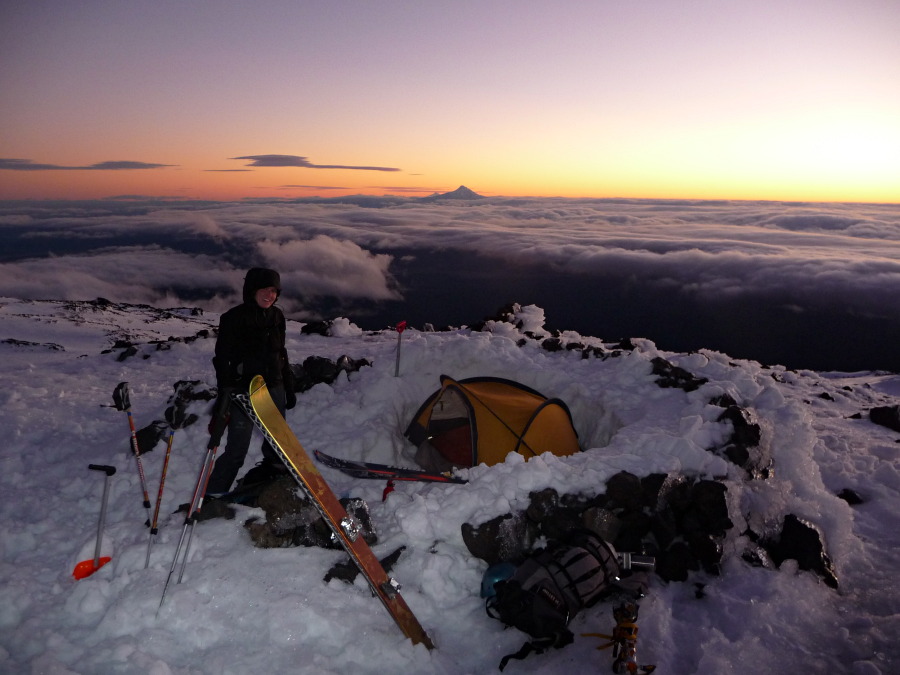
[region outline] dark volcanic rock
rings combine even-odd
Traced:
[[[169,429],[168,423],[161,420],[155,420],[146,426],[136,431],[135,435],[139,450],[141,455],[152,451],[156,446],[166,435]]]
[[[874,423],[896,431],[900,432],[900,406],[892,406],[890,407],[880,407],[874,408],[869,411],[870,420]]]
[[[583,527],[583,513],[585,506],[583,502],[568,495],[560,497],[554,489],[548,488],[539,492],[534,492],[529,495],[530,500],[529,505],[525,512],[526,517],[537,526],[545,537],[553,539],[562,538],[569,532]]]
[[[311,356],[304,360],[302,364],[291,364],[290,368],[294,379],[293,388],[294,392],[305,392],[318,383],[333,384],[342,372],[355,372],[364,366],[372,366],[368,359],[353,359],[343,354],[336,362],[321,356]]]
[[[686,370],[673,364],[661,357],[655,357],[652,361],[652,373],[657,376],[656,382],[658,386],[665,388],[680,388],[687,392],[693,391],[709,381],[705,378],[698,378]]]
[[[690,506],[684,517],[685,527],[688,531],[694,530],[718,536],[724,536],[727,530],[732,528],[733,524],[728,515],[728,510],[725,496],[727,492],[726,486],[719,482],[711,480],[701,480],[692,486]],[[692,523],[692,527],[687,526],[688,522]]]
[[[657,555],[656,562],[656,574],[665,581],[676,582],[686,581],[690,572],[699,570],[700,566],[696,558],[691,552],[690,547],[684,542],[678,541],[663,552]]]
[[[588,529],[596,533],[608,542],[615,541],[621,531],[623,524],[621,520],[616,514],[609,510],[598,506],[593,506],[586,509],[582,514],[582,525]]]
[[[546,339],[541,342],[541,348],[549,352],[557,352],[563,349],[562,341],[556,337],[552,337]]]
[[[631,510],[640,510],[643,505],[643,490],[640,478],[630,473],[622,471],[612,476],[607,483],[606,493],[610,507]]]
[[[306,323],[301,328],[301,333],[307,335],[315,335],[328,336],[331,323],[327,321],[316,321],[314,322]]]
[[[663,488],[666,484],[668,477],[666,474],[658,473],[654,473],[640,479],[644,508],[656,509],[658,505]]]
[[[200,401],[204,402],[213,401],[216,397],[214,391],[198,380],[182,380],[174,383],[174,393],[169,399],[165,414],[166,420],[171,428],[178,429],[190,426],[198,420],[198,415],[186,411],[191,403]]]
[[[790,513],[784,518],[782,530],[778,541],[771,544],[767,547],[775,563],[779,566],[787,559],[793,559],[797,561],[800,569],[812,571],[822,578],[826,584],[833,588],[838,588],[838,582],[833,565],[825,550],[820,531],[814,525]]]
[[[501,562],[519,563],[533,552],[534,544],[539,541],[563,541],[575,530],[586,527],[611,543],[619,554],[630,553],[656,557],[656,575],[668,582],[685,582],[694,571],[714,575],[720,574],[727,533],[734,528],[728,509],[728,485],[718,480],[692,478],[679,474],[656,474],[640,478],[623,470],[608,479],[605,492],[589,499],[576,495],[561,495],[549,488],[531,493],[529,505],[525,510],[500,516],[480,525],[462,524],[462,536],[470,552],[491,565]],[[750,564],[774,569],[789,558],[797,560],[801,569],[814,571],[831,587],[837,588],[837,578],[818,529],[794,516],[787,515],[779,538],[767,541],[749,529],[744,533],[746,540],[741,557]]]
[[[311,501],[298,493],[297,485],[292,477],[286,476],[270,482],[260,493],[256,504],[266,512],[265,522],[261,522],[256,518],[249,519],[245,525],[255,545],[262,548],[271,548],[297,546],[316,546],[326,548],[341,548],[333,539],[330,526],[324,521]],[[378,540],[366,504],[362,499],[340,499],[349,515],[355,517],[362,527],[361,535],[370,546]]]
[[[722,396],[712,400],[711,404],[725,408],[717,420],[730,422],[732,426],[732,433],[722,446],[712,450],[738,466],[746,470],[750,476],[757,478],[764,478],[770,475],[772,460],[761,447],[762,433],[761,427],[751,412],[739,406],[728,396]]]
[[[858,505],[864,503],[863,498],[855,491],[848,488],[844,488],[836,495],[852,506]]]
[[[530,551],[536,538],[535,533],[536,528],[524,514],[507,514],[495,518],[476,527],[464,522],[462,526],[462,534],[464,542],[471,553],[491,565],[504,561],[512,561],[521,559]]]

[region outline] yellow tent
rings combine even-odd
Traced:
[[[475,377],[457,381],[442,374],[440,389],[432,394],[417,411],[405,433],[406,437],[419,448],[416,457],[418,463],[431,470],[446,471],[453,467],[468,467],[482,463],[492,465],[503,462],[509,452],[517,452],[528,458],[547,452],[562,456],[580,451],[570,412],[564,401],[549,398],[520,383],[496,377]]]

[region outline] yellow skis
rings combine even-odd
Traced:
[[[416,644],[423,644],[429,649],[433,648],[433,643],[400,594],[398,584],[387,575],[376,556],[360,534],[360,524],[348,514],[294,434],[275,405],[261,376],[256,376],[252,381],[248,397],[236,397],[279,454],[290,472],[330,525],[334,535],[366,578],[370,586],[406,636]]]

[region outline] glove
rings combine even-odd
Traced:
[[[285,408],[288,410],[292,409],[296,406],[297,400],[296,392],[289,388],[285,390]]]
[[[208,425],[208,432],[211,436],[215,433],[219,433],[224,432],[228,425],[230,421],[230,414],[226,414],[222,420],[221,427],[221,431],[218,431],[217,420],[218,419],[215,415],[211,416]]]
[[[211,444],[217,445],[230,420],[231,395],[235,391],[235,387],[219,387],[217,399],[215,404],[208,428],[211,438]]]

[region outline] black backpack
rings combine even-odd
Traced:
[[[491,616],[530,635],[534,640],[527,642],[517,654],[505,656],[500,665],[501,671],[510,658],[523,658],[533,651],[540,653],[549,647],[560,648],[572,642],[573,637],[567,625],[582,609],[593,605],[602,598],[619,574],[619,564],[614,549],[595,533],[587,530],[577,530],[569,535],[565,541],[538,551],[520,565],[509,579],[494,583],[495,595],[486,601],[486,612]]]

